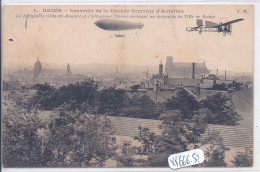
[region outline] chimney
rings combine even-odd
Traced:
[[[162,59],[161,62],[159,65],[159,76],[162,76],[163,74],[163,68]]]
[[[226,69],[225,71],[225,81],[226,79]]]
[[[218,77],[218,68],[216,74]]]
[[[192,66],[192,79],[195,79],[195,63],[193,61]]]

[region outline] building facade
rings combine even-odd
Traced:
[[[165,74],[168,75],[169,78],[194,78],[192,79],[200,78],[205,75],[210,73],[206,66],[205,61],[202,63],[192,63],[178,62],[174,62],[172,56],[167,56],[166,59],[165,70]],[[193,75],[194,73],[194,77]],[[195,70],[197,71],[194,71]]]

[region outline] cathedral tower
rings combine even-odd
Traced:
[[[34,69],[33,78],[38,78],[38,76],[39,76],[42,69],[42,65],[40,61],[39,62],[39,58],[38,56],[36,63],[35,61]]]
[[[71,73],[69,62],[67,65],[67,70],[66,74],[72,74],[72,71]]]

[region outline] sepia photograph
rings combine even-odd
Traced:
[[[1,138],[2,168],[148,168],[169,168],[168,156],[200,148],[205,160],[201,163],[202,156],[195,154],[173,160],[170,166],[183,167],[193,162],[192,168],[200,167],[251,167],[257,162],[253,162],[254,110],[254,5],[231,5],[3,5],[2,11],[1,124],[2,133]]]

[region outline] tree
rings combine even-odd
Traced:
[[[86,114],[75,113],[65,112],[61,111],[58,118],[53,119],[49,125],[49,128],[51,132],[51,137],[46,148],[54,152],[51,157],[51,161],[48,162],[48,165],[52,167],[102,167],[107,159],[112,158],[115,154],[116,147],[115,142],[112,136],[113,130],[109,120],[103,116],[103,118]]]
[[[154,151],[154,144],[156,137],[154,133],[149,131],[149,128],[144,128],[140,126],[138,128],[139,132],[138,136],[135,136],[134,139],[139,141],[141,142],[143,146],[140,153],[141,154],[147,155],[147,154],[155,152]]]
[[[127,99],[127,101],[124,106],[120,114],[120,116],[124,116],[137,118],[154,119],[158,119],[158,118],[160,114],[163,110],[163,108],[160,108],[160,105],[155,104],[152,99],[148,96],[144,95],[141,95],[141,96],[137,94],[132,97]]]
[[[97,88],[98,88],[97,84],[93,81],[91,80],[87,80],[89,81],[81,82],[82,83],[69,84],[68,86],[64,86],[60,88],[59,87],[59,91],[58,98],[62,100],[61,104],[62,103],[70,101],[75,101],[76,104],[80,104],[81,103],[86,102],[89,104],[95,103],[94,102],[93,100],[95,99],[97,92]]]
[[[163,121],[161,127],[162,131],[162,135],[156,135],[152,132],[150,132],[148,128],[139,127],[139,134],[134,138],[142,143],[142,145],[140,154],[148,156],[148,160],[143,163],[143,166],[163,167],[168,166],[167,161],[170,152],[172,154],[187,151],[191,144],[194,148],[198,148],[199,137],[205,132],[206,126],[205,120],[203,116],[197,115],[191,120],[186,120],[184,123],[181,117],[181,112],[177,110],[173,111],[169,111],[163,114],[158,118]]]
[[[115,140],[112,135],[113,134],[113,130],[109,120],[104,117],[93,116],[76,112],[59,111],[58,116],[54,115],[49,122],[41,122],[35,114],[25,112],[27,111],[14,109],[14,110],[8,112],[3,121],[3,163],[5,167],[84,167],[102,167],[106,161],[114,156],[117,148],[115,144]]]
[[[133,154],[126,152],[122,152],[118,154],[116,159],[118,164],[118,167],[163,167],[167,166],[167,159],[169,155],[165,154],[161,155],[162,154],[158,155],[156,152],[156,145],[159,145],[160,140],[159,142],[160,137],[156,136],[153,132],[150,132],[148,128],[139,126],[139,128],[138,126],[139,132],[138,136],[134,137],[134,139],[139,141],[142,143],[142,147],[138,147],[134,146],[129,148],[135,150],[139,156],[140,154],[139,158],[133,157]]]
[[[251,167],[253,164],[253,151],[248,149],[247,148],[245,152],[237,152],[235,156],[234,156],[232,161],[231,162],[235,165],[233,166],[240,167]]]
[[[95,99],[97,95],[97,85],[94,81],[90,80],[89,81],[85,81],[80,83],[71,84],[63,86],[58,89],[55,88],[47,84],[37,84],[33,87],[38,90],[37,91],[36,95],[33,97],[31,101],[30,101],[33,106],[37,106],[38,104],[38,108],[46,110],[52,110],[60,106],[66,104],[70,106],[67,106],[68,110],[74,110],[79,109],[81,108],[81,104],[85,103],[85,104],[89,105],[88,108],[92,108],[96,103]],[[82,109],[85,110],[87,109]]]
[[[156,135],[147,128],[139,126],[139,133],[134,139],[139,141],[142,143],[142,147],[138,147],[138,154],[144,156],[143,161],[138,160],[139,164],[135,162],[135,159],[130,155],[126,155],[119,161],[126,166],[132,166],[137,164],[142,167],[164,167],[168,166],[167,160],[170,154],[178,153],[201,147],[205,145],[210,145],[205,152],[206,162],[199,166],[214,167],[227,166],[224,160],[225,156],[225,152],[230,149],[224,146],[223,141],[218,132],[213,131],[209,131],[206,137],[202,140],[201,136],[204,134],[207,127],[206,119],[206,115],[199,111],[196,114],[191,120],[186,119],[184,122],[181,118],[181,112],[177,110],[173,110],[162,114],[159,118],[162,122],[161,128],[162,130],[162,135]]]
[[[41,124],[38,118],[33,114],[28,113],[20,109],[9,109],[5,115],[3,119],[3,134],[2,138],[3,148],[2,147],[3,155],[3,165],[6,167],[40,167],[46,165],[44,162],[44,158],[41,153],[41,139],[37,130],[41,128]]]
[[[165,150],[173,152],[181,152],[186,151],[188,147],[192,144],[194,149],[198,147],[199,138],[205,131],[207,126],[206,119],[205,115],[196,114],[191,120],[187,119],[183,121],[181,117],[182,117],[180,111],[173,110],[175,111],[168,111],[168,112],[161,115],[159,119],[163,120],[162,121],[162,126],[163,130],[162,135],[160,140],[162,140],[166,143]]]
[[[109,113],[107,114],[118,116],[120,112],[120,111],[124,106],[128,97],[125,91],[126,90],[117,89],[110,87],[109,89],[105,89],[100,91],[98,94],[97,98],[98,104],[98,113],[102,114]]]
[[[50,110],[56,107],[57,107],[57,100],[58,90],[52,86],[48,85],[50,84],[44,83],[46,84],[37,84],[32,87],[37,90],[36,95],[32,97],[31,101],[30,99],[29,107],[32,108],[38,108],[43,109]]]
[[[192,119],[187,126],[189,131],[186,135],[186,137],[189,142],[193,144],[193,149],[195,149],[201,146],[202,145],[199,145],[200,140],[200,136],[205,133],[207,126],[207,115],[203,113],[201,113],[201,110],[199,110]]]
[[[220,94],[222,93],[218,93],[212,96],[209,96],[206,100],[202,100],[203,108],[209,109],[212,112],[210,113],[209,113],[207,117],[208,121],[206,121],[210,124],[230,125],[237,125],[240,120],[242,119],[240,115],[236,112],[232,106],[231,100],[227,96]]]
[[[230,109],[230,101],[229,101],[230,99],[226,96],[221,93],[218,93],[212,96],[208,96],[206,100],[202,100],[203,105],[204,103],[204,108],[206,108],[210,109],[212,113],[216,113],[224,111],[228,109]]]
[[[219,132],[213,131],[209,131],[208,136],[202,143],[203,144],[211,143],[209,148],[205,151],[205,162],[200,166],[211,167],[226,167],[227,163],[226,165],[224,158],[225,158],[225,152],[229,150],[229,148],[224,146],[223,141],[223,139],[219,136]]]
[[[188,92],[182,89],[181,91],[177,92],[177,97],[172,97],[172,98],[167,100],[166,105],[167,109],[170,110],[180,110],[182,114],[181,118],[184,119],[192,119],[193,115],[194,117],[195,111],[196,111],[200,108],[200,104],[192,95],[188,94]]]

